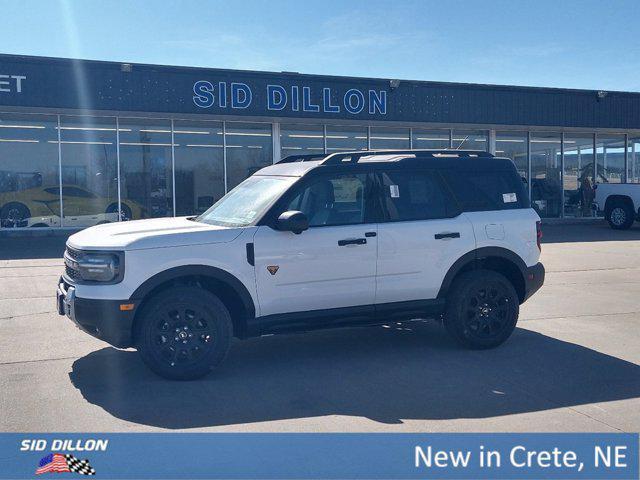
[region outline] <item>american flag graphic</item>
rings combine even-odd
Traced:
[[[96,471],[92,468],[87,459],[83,460],[78,459],[72,455],[68,454],[52,453],[42,458],[35,473],[38,475],[46,473],[56,473],[73,472],[84,475],[95,475]]]

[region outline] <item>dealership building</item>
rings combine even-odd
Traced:
[[[579,218],[592,216],[591,204],[595,182],[640,182],[640,93],[523,87],[308,75],[291,72],[273,73],[0,55],[0,223],[2,230],[34,227],[75,228],[124,219],[199,214],[254,171],[290,155],[373,149],[474,149],[510,157],[527,182],[533,205],[544,218]]]

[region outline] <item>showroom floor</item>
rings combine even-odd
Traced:
[[[436,322],[417,322],[255,339],[236,343],[222,369],[199,381],[185,383],[164,381],[146,370],[134,351],[119,351],[77,330],[68,319],[55,314],[54,292],[62,267],[63,238],[0,238],[0,412],[0,431],[137,431],[163,429],[188,429],[230,431],[401,431],[406,432],[465,431],[640,431],[640,225],[627,232],[614,232],[604,225],[546,226],[542,260],[547,268],[547,283],[521,310],[520,326],[505,346],[491,351],[465,351],[453,344]]]

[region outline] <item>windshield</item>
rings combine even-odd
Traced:
[[[223,197],[205,212],[196,218],[196,221],[216,225],[236,227],[251,225],[276,200],[299,178],[295,177],[281,177],[253,176],[246,179]]]

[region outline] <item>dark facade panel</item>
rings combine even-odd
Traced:
[[[132,65],[130,72],[119,63],[0,55],[0,106],[147,112],[174,114],[201,114],[318,119],[390,121],[542,126],[629,129],[640,129],[640,93],[609,92],[601,99],[596,91],[405,81],[401,81],[395,89],[389,80],[343,77],[330,77],[284,73],[272,73],[142,65]]]

